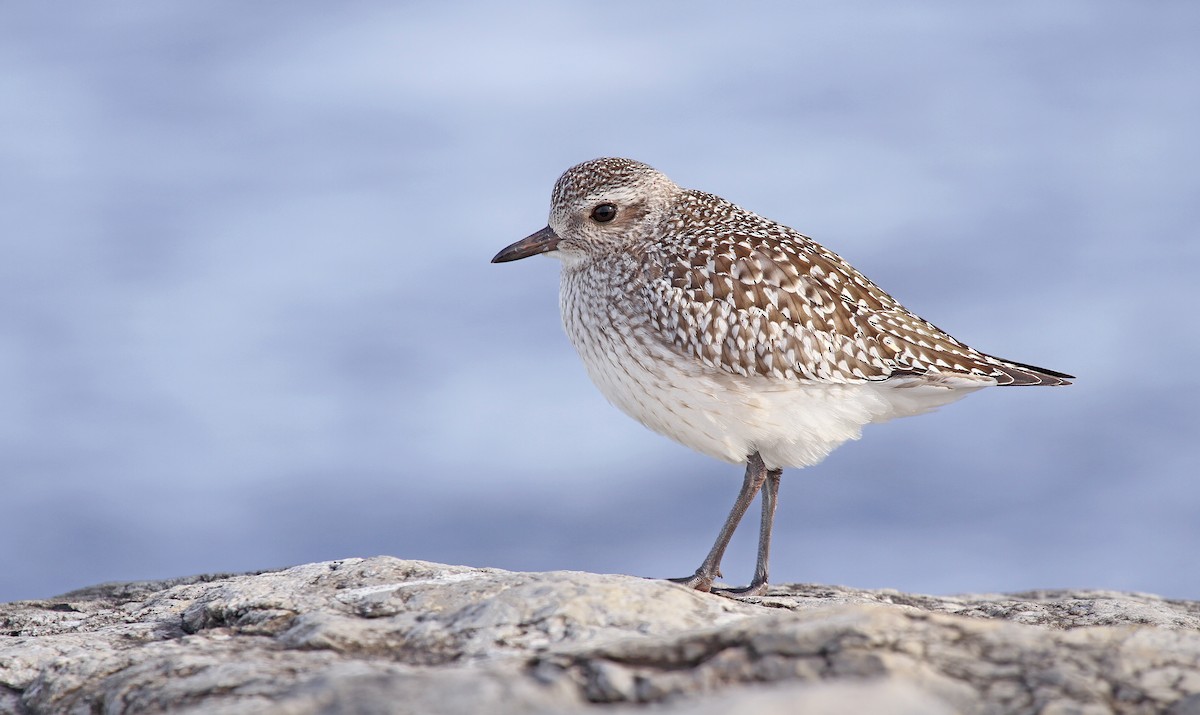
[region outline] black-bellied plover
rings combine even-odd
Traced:
[[[991,385],[1067,385],[1071,375],[994,357],[972,349],[902,306],[839,256],[796,231],[705,192],[683,189],[652,167],[629,159],[601,158],[573,166],[559,178],[553,190],[548,227],[499,251],[492,262],[506,262],[546,253],[563,261],[560,302],[564,327],[592,379],[609,401],[649,428],[702,453],[747,467],[742,488],[713,546],[694,575],[676,580],[697,589],[733,595],[762,594],[768,579],[769,542],[782,468],[815,465],[843,442],[860,437],[863,425],[926,412]],[[756,570],[750,585],[741,589],[712,589],[725,549],[744,513],[761,489],[762,513]]]

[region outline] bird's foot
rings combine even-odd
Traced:
[[[766,582],[756,583],[752,583],[748,586],[741,588],[716,588],[710,589],[710,593],[729,598],[740,598],[764,595],[768,589]]]
[[[712,582],[721,574],[711,574],[703,573],[699,570],[694,574],[687,577],[669,578],[664,580],[685,586],[703,592],[708,592],[712,590]]]
[[[713,581],[720,574],[710,575],[698,572],[692,576],[664,579],[667,581],[679,584],[700,591],[729,598],[740,598],[765,595],[769,587],[765,581],[753,582],[749,586],[738,588],[720,587],[712,588]]]

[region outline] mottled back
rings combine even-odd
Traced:
[[[687,189],[678,193],[677,210],[669,217],[661,238],[641,245],[646,274],[645,297],[653,326],[673,345],[709,365],[739,375],[831,383],[878,381],[899,376],[924,376],[933,382],[949,377],[994,379],[1000,385],[1068,384],[1062,374],[992,357],[970,348],[909,311],[837,255],[795,230],[761,217],[711,194]]]

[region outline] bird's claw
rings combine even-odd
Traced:
[[[741,588],[720,588],[710,589],[710,593],[729,598],[740,598],[764,595],[768,591],[767,584],[764,582],[758,584],[754,584]]]
[[[767,581],[753,582],[748,586],[739,588],[723,587],[713,588],[712,583],[719,574],[713,575],[698,572],[688,577],[670,578],[664,580],[679,584],[698,591],[707,592],[729,598],[740,598],[765,595],[767,589]]]
[[[711,591],[715,576],[698,572],[690,576],[664,579],[670,582],[679,584],[698,591],[707,592]]]

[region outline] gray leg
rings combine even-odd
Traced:
[[[768,471],[757,452],[749,456],[744,481],[740,492],[711,550],[693,576],[671,580],[701,591],[710,591],[712,582],[720,575],[720,563],[736,528],[756,495],[768,478],[769,474],[780,470]],[[765,543],[760,535],[759,567],[756,571],[756,578],[761,569],[765,585],[766,569]],[[765,519],[767,512],[767,500],[764,498],[764,533],[769,535],[770,525]],[[770,496],[770,509],[772,516],[774,511],[775,493]],[[778,477],[775,478],[774,489],[778,489]]]
[[[782,472],[781,468],[767,471],[765,485],[762,491],[762,511],[756,569],[752,582],[749,586],[739,589],[720,589],[713,592],[721,595],[738,596],[760,595],[765,593],[768,580],[769,547]]]

